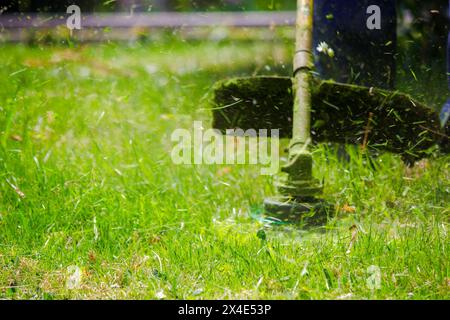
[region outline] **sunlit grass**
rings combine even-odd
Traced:
[[[259,167],[249,166],[174,166],[170,158],[170,135],[175,128],[191,128],[194,120],[202,120],[209,125],[211,116],[207,109],[208,93],[215,80],[231,75],[290,73],[290,46],[267,43],[174,43],[140,46],[96,45],[73,49],[53,47],[3,46],[0,50],[0,228],[0,297],[48,299],[77,298],[192,298],[361,299],[407,299],[450,298],[449,229],[449,156],[434,157],[408,170],[396,156],[386,154],[376,159],[374,169],[357,149],[349,148],[350,162],[340,162],[332,149],[321,145],[314,154],[317,176],[326,182],[324,197],[338,208],[326,227],[306,231],[291,227],[266,227],[248,217],[250,208],[261,205],[264,196],[274,194],[272,178],[259,176]],[[372,265],[380,270],[380,287],[370,287]],[[261,228],[268,234],[265,242],[256,236]]]

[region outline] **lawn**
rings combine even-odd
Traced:
[[[374,159],[374,167],[367,165],[366,158],[354,148],[349,148],[350,161],[339,161],[334,148],[319,145],[314,152],[316,175],[326,183],[324,198],[337,206],[326,226],[304,229],[293,226],[269,226],[251,218],[266,196],[275,194],[271,176],[260,176],[258,166],[173,165],[170,155],[172,147],[170,135],[177,128],[190,129],[194,121],[201,120],[208,126],[211,121],[208,101],[214,81],[233,75],[289,74],[292,46],[281,43],[241,41],[233,43],[162,41],[158,44],[49,46],[1,45],[0,53],[0,298],[19,299],[325,299],[450,299],[449,219],[450,211],[450,157],[435,153],[412,169],[407,169],[397,156],[386,154]],[[441,87],[431,85],[424,99],[430,101],[444,99],[433,91]],[[403,86],[418,93],[418,83]]]

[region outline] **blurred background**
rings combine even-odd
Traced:
[[[64,12],[68,5],[72,4],[76,4],[83,8],[85,12],[117,12],[130,10],[131,7],[137,12],[162,11],[234,11],[257,10],[295,10],[296,5],[296,1],[290,0],[198,0],[194,1],[188,0],[79,0],[75,1],[65,0],[60,1],[44,0],[14,0],[10,1],[1,1],[4,12]],[[439,8],[443,9],[447,3],[445,0],[429,0],[425,1],[413,0],[398,0],[398,5],[402,8],[410,10],[413,13],[419,15],[426,15],[427,8]]]
[[[155,44],[174,40],[205,41],[220,43],[228,41],[270,41],[275,45],[292,47],[293,41],[296,1],[290,0],[97,0],[56,1],[47,0],[1,0],[0,5],[0,43],[19,43],[33,45],[62,45],[93,42],[104,43],[115,41],[131,43],[148,43]],[[425,1],[411,0],[394,0],[397,11],[397,27],[395,63],[397,67],[396,78],[405,85],[399,88],[408,92],[422,91],[425,84],[433,83],[432,88],[426,90],[427,95],[424,99],[438,105],[445,101],[447,94],[446,55],[448,28],[448,0],[429,0]],[[66,26],[67,6],[75,4],[81,8],[82,18],[82,30],[69,31]],[[290,61],[285,61],[284,74],[289,74]],[[361,44],[360,50],[364,56],[365,44]],[[322,0],[315,3],[327,3]]]

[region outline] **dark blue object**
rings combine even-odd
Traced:
[[[316,59],[316,67],[321,79],[333,79],[338,82],[349,83],[386,88],[393,88],[395,77],[396,25],[397,27],[396,16],[395,0],[316,0],[314,6],[314,48]],[[367,26],[367,22],[372,14],[367,12],[370,5],[375,5],[380,8],[381,28],[370,30]],[[316,50],[321,42],[325,42],[333,51],[328,53]]]
[[[450,98],[449,98],[443,107],[440,114],[440,118],[442,127],[445,127],[450,117]],[[447,55],[447,74],[449,90],[450,90],[450,32],[448,36]],[[448,17],[450,17],[450,0],[449,3],[449,8]]]
[[[448,122],[448,121],[450,117],[450,99],[448,99],[446,103],[444,105],[442,109],[440,114],[441,126],[444,127],[445,127]]]

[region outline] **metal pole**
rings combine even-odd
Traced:
[[[313,41],[312,37],[313,31],[313,0],[298,0],[298,4],[296,28],[296,39],[294,63],[295,93],[293,123],[293,140],[307,148],[311,139],[310,133],[311,113],[311,92],[310,88],[311,78],[311,73],[313,65],[312,45]]]
[[[289,162],[281,170],[288,175],[281,176],[276,183],[278,189],[282,196],[278,198],[267,198],[264,203],[266,212],[280,217],[284,220],[295,221],[302,218],[303,214],[310,212],[317,213],[327,213],[330,208],[326,202],[316,197],[323,192],[323,185],[312,175],[313,159],[309,148],[311,141],[311,108],[312,100],[311,93],[313,61],[312,49],[313,45],[313,0],[298,0],[297,5],[296,40],[294,62],[294,82],[293,87],[294,91],[293,122],[293,133],[289,151]]]
[[[289,163],[281,169],[288,174],[287,178],[281,179],[278,188],[282,194],[298,201],[309,201],[317,195],[321,193],[323,188],[317,180],[312,176],[312,165],[313,167],[312,155],[309,149],[311,141],[311,92],[312,76],[311,72],[314,66],[312,50],[313,42],[313,0],[298,0],[297,5],[296,38],[294,62],[294,94],[295,92],[293,111],[293,134],[290,146],[289,155]]]

